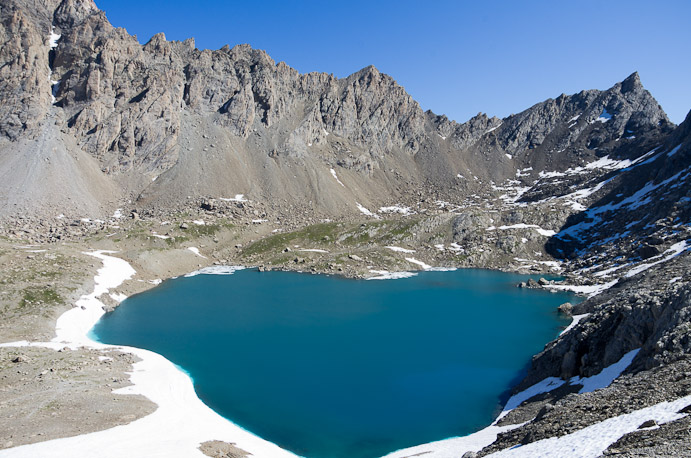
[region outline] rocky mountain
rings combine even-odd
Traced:
[[[251,225],[269,221],[274,232],[255,244],[226,251],[246,263],[305,268],[305,259],[285,256],[287,242],[297,237],[337,245],[348,240],[362,240],[363,251],[376,252],[376,239],[413,246],[427,262],[446,265],[560,273],[574,290],[592,296],[571,310],[580,320],[536,356],[518,391],[549,377],[578,381],[596,375],[638,349],[626,373],[605,390],[577,395],[578,382],[532,397],[503,420],[503,424],[521,425],[502,435],[483,454],[570,433],[654,404],[688,395],[689,351],[691,212],[691,113],[680,126],[673,125],[635,73],[610,88],[557,96],[503,119],[480,114],[461,124],[421,108],[394,79],[371,66],[342,79],[323,73],[302,74],[247,45],[200,51],[192,39],[168,42],[161,33],[142,45],[122,28],[114,28],[91,0],[6,0],[0,8],[0,232],[13,237],[31,236],[35,242],[54,242],[125,224],[116,209],[163,224],[173,215],[184,214]],[[678,432],[690,422],[684,418],[664,429],[626,435],[616,447],[627,457],[644,444],[652,454],[678,455],[691,441]],[[313,271],[335,269],[342,260],[314,260]],[[310,225],[335,219],[341,225],[315,228]],[[559,289],[567,286],[546,280],[544,286]],[[370,262],[349,254],[349,260]]]
[[[587,91],[542,102],[521,113],[502,120],[481,114],[462,125],[422,109],[393,79],[370,66],[344,79],[317,73],[301,75],[284,63],[275,63],[265,52],[242,45],[215,51],[195,49],[194,41],[168,42],[161,33],[142,46],[123,29],[113,27],[91,0],[30,2],[14,0],[2,9],[3,62],[1,134],[0,148],[7,163],[0,172],[8,177],[11,190],[21,187],[25,197],[12,193],[0,210],[3,215],[32,212],[38,199],[59,213],[77,217],[102,217],[127,200],[142,208],[172,208],[189,198],[247,196],[257,201],[280,202],[282,207],[309,205],[323,215],[358,213],[356,202],[376,208],[386,204],[411,201],[419,189],[445,196],[464,195],[516,177],[516,170],[567,170],[606,155],[616,159],[634,157],[643,147],[674,127],[635,74],[606,91]],[[12,157],[36,164],[19,174]],[[62,171],[52,166],[50,175],[43,170],[50,161],[59,161]],[[58,148],[48,154],[45,141]],[[39,188],[55,191],[43,195]],[[68,189],[63,182],[74,181]],[[35,161],[43,153],[43,163]]]

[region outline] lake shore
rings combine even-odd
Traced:
[[[101,260],[103,264],[94,279],[95,288],[93,292],[80,298],[75,307],[63,314],[58,320],[56,326],[56,336],[51,342],[14,342],[1,345],[6,348],[37,347],[49,348],[56,351],[67,347],[73,350],[84,348],[107,352],[114,351],[130,353],[140,360],[134,364],[130,376],[131,385],[120,389],[114,394],[143,395],[158,406],[154,412],[132,423],[98,432],[27,445],[0,451],[0,456],[13,457],[53,456],[57,457],[92,456],[116,457],[129,456],[150,456],[157,454],[174,457],[205,456],[199,449],[201,443],[215,440],[233,443],[255,456],[290,457],[295,455],[251,434],[212,411],[197,398],[191,379],[164,357],[150,351],[129,347],[107,345],[92,341],[87,334],[99,318],[105,313],[99,297],[106,293],[121,301],[127,296],[113,291],[136,273],[126,261],[104,254],[113,252],[96,251],[88,254]]]
[[[87,424],[83,434],[1,450],[0,456],[15,457],[40,456],[50,452],[50,456],[92,456],[97,452],[102,456],[147,456],[151,453],[163,453],[167,456],[204,456],[198,447],[202,443],[214,440],[231,443],[254,456],[296,456],[251,434],[212,411],[197,398],[191,379],[173,364],[158,354],[137,348],[107,345],[95,342],[88,337],[89,331],[103,314],[106,298],[119,303],[134,289],[153,287],[156,282],[139,280],[139,284],[133,287],[133,278],[137,273],[129,263],[108,250],[83,253],[100,260],[104,264],[97,271],[93,280],[93,291],[80,297],[73,308],[63,313],[56,321],[56,337],[46,342],[32,342],[24,341],[1,344],[4,349],[39,348],[54,351],[97,351],[105,361],[113,351],[134,355],[135,359],[129,377],[131,385],[114,390],[113,394],[121,395],[125,405],[129,404],[129,398],[136,402],[142,395],[157,405],[154,411],[131,423],[100,431],[90,432]],[[201,273],[233,273],[222,267],[211,266],[200,269]],[[171,268],[175,270],[187,267],[187,262]],[[389,278],[401,278],[390,274]],[[95,431],[99,425],[91,425]]]

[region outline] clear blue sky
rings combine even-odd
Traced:
[[[426,109],[462,122],[480,112],[502,117],[519,112],[547,98],[578,92],[583,89],[606,89],[635,71],[639,72],[642,81],[675,123],[681,123],[691,107],[691,0],[502,1],[399,0],[395,1],[351,0],[341,2],[276,0],[267,1],[96,0],[113,25],[125,28],[144,44],[154,33],[163,32],[170,41],[195,37],[198,49],[217,49],[227,44],[249,43],[252,47],[266,50],[276,62],[282,61],[301,72],[321,71],[344,77],[370,64],[393,77]]]

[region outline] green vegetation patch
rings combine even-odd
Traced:
[[[333,250],[335,245],[351,248],[373,243],[381,245],[390,244],[414,236],[413,229],[418,221],[417,219],[407,219],[405,220],[387,220],[369,221],[362,223],[321,223],[309,226],[293,232],[275,234],[254,242],[243,250],[243,256],[249,256],[275,254],[280,252],[287,247],[292,247],[296,245]]]
[[[19,305],[20,309],[28,308],[35,305],[48,304],[64,304],[64,300],[52,287],[29,287],[24,290]]]

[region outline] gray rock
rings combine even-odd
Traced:
[[[561,304],[558,308],[559,312],[560,312],[568,316],[572,315],[573,307],[572,303],[567,302],[563,304]]]

